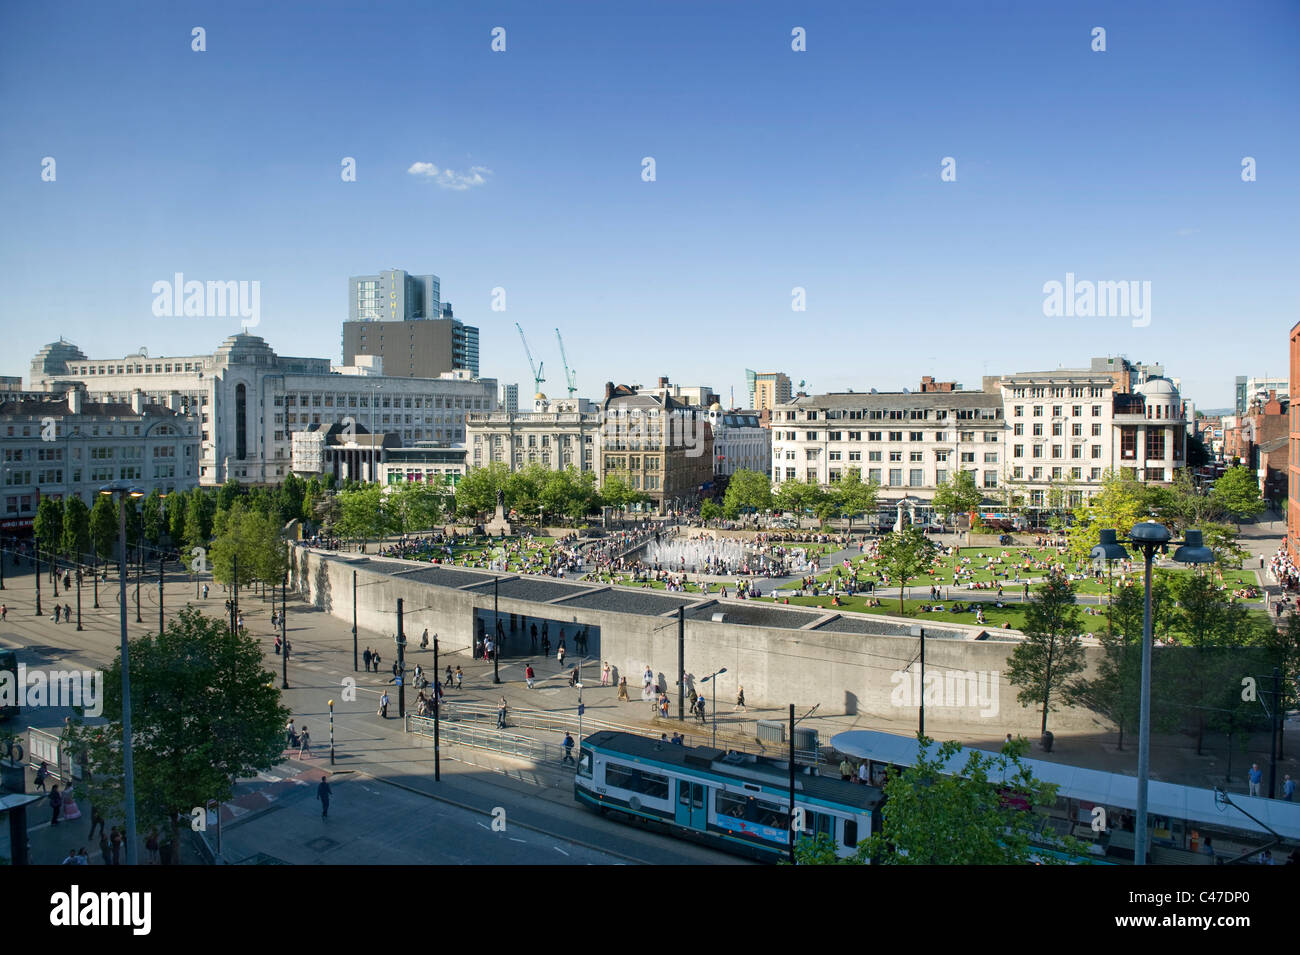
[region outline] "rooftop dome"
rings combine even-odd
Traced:
[[[543,393],[539,391],[534,395],[534,400],[539,401],[543,401],[547,400],[547,396]]]
[[[709,412],[722,412],[723,409],[720,402],[714,401],[709,407]]]
[[[1147,398],[1166,397],[1176,397],[1178,392],[1173,383],[1166,378],[1160,377],[1152,377],[1137,387],[1136,391]]]
[[[252,364],[275,365],[277,356],[264,339],[254,335],[240,333],[226,338],[213,356],[217,362],[229,365],[238,364]]]

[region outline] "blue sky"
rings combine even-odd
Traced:
[[[38,347],[63,335],[94,357],[211,352],[239,323],[229,318],[154,318],[152,284],[182,271],[188,279],[261,282],[260,333],[279,353],[339,358],[348,276],[393,267],[438,275],[459,319],[481,327],[482,374],[532,387],[514,322],[522,323],[554,396],[564,389],[554,329],[560,327],[583,394],[597,396],[605,381],[706,383],[744,403],[744,369],[782,370],[816,390],[914,387],[923,373],[977,387],[982,374],[1082,365],[1094,354],[1162,362],[1200,407],[1230,405],[1235,374],[1287,374],[1287,331],[1300,317],[1297,287],[1300,130],[1300,3],[939,3],[933,4],[597,3],[444,4],[395,3],[9,4],[0,9],[0,317],[6,340],[0,374],[24,375]],[[1149,280],[1152,319],[1044,317],[1044,282]],[[417,162],[453,171],[439,179],[407,172]],[[1256,158],[1258,181],[1240,180],[1244,156]],[[955,157],[957,181],[941,182],[940,161]],[[342,182],[340,161],[356,158],[357,182]],[[793,27],[806,28],[807,52],[791,51]],[[206,29],[206,52],[191,51],[192,27]],[[793,287],[806,288],[807,311],[791,311]],[[1106,28],[1106,53],[1090,49],[1095,26]],[[490,49],[495,26],[506,28],[506,52]],[[641,180],[644,156],[655,157],[656,181]],[[45,156],[57,161],[55,182],[40,179]],[[506,311],[491,310],[493,288],[506,289]],[[482,184],[450,189],[477,167]]]

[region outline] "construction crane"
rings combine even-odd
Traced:
[[[576,373],[569,368],[560,331],[557,327],[555,330],[559,344],[565,375],[567,385],[568,397],[572,399],[577,390],[576,383]]]
[[[534,377],[535,387],[535,394],[541,394],[541,385],[545,380],[543,376],[544,362],[540,363],[534,362],[522,328],[517,322],[516,327],[519,332]]]

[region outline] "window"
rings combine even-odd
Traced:
[[[1033,426],[1033,436],[1037,437],[1041,437],[1043,434],[1043,427],[1041,423],[1035,423]]]
[[[1101,405],[1092,405],[1092,416],[1097,417],[1101,416]]]
[[[1032,458],[1041,458],[1042,456],[1043,446],[1040,444],[1036,444],[1032,446]]]
[[[1063,446],[1059,445],[1052,445],[1052,458],[1061,458],[1063,455]]]
[[[889,460],[892,462],[902,462],[902,452],[894,451],[889,452]]]
[[[916,487],[923,486],[923,469],[917,468],[909,470],[909,486]]]
[[[945,484],[947,482],[948,474],[947,469],[936,469],[936,486]]]
[[[838,441],[842,440],[842,432],[838,431],[829,431],[828,434],[828,441]]]
[[[914,462],[922,462],[924,457],[923,452],[917,451],[909,452],[909,461]]]
[[[973,452],[961,452],[960,459],[961,463],[974,463],[975,456]]]
[[[984,470],[984,481],[983,486],[986,488],[993,488],[997,486],[997,472],[990,470]]]
[[[889,441],[902,441],[902,431],[892,431],[888,433],[889,437],[888,438]]]
[[[1023,423],[1015,423],[1013,426],[1013,436],[1023,436]]]
[[[1013,457],[1024,457],[1024,446],[1021,444],[1017,444],[1013,446]]]
[[[944,442],[948,440],[947,437],[946,432],[935,432],[934,440],[937,442]]]
[[[1024,405],[1015,405],[1013,411],[1014,416],[1019,417],[1024,417]]]
[[[882,432],[878,431],[867,431],[867,440],[878,442],[882,440]]]
[[[924,441],[923,432],[914,431],[909,433],[911,441]]]
[[[668,777],[636,768],[610,763],[605,766],[605,780],[607,786],[629,791],[657,799],[667,799],[669,795]]]
[[[1077,417],[1082,415],[1082,407],[1078,405],[1074,405],[1072,408],[1072,415]]]
[[[891,468],[889,471],[889,486],[902,486],[902,468]]]
[[[788,829],[788,815],[785,807],[779,804],[757,799],[756,797],[718,791],[715,797],[715,809],[718,817],[726,816],[764,827],[782,830]]]
[[[1062,436],[1063,430],[1062,423],[1058,422],[1054,422],[1052,425],[1052,436],[1057,437]]]
[[[1091,457],[1094,459],[1100,459],[1102,449],[1100,445],[1091,445]]]
[[[1023,479],[1023,467],[1017,466],[1013,468],[1013,478],[1017,480]]]
[[[1071,447],[1071,458],[1077,459],[1082,458],[1082,445],[1075,445]]]
[[[1043,413],[1043,406],[1033,406],[1033,417],[1041,417]]]
[[[881,484],[881,469],[868,469],[868,479],[870,483]]]
[[[984,455],[984,463],[988,464],[991,463],[997,463],[998,459],[998,456],[996,452],[986,452]]]
[[[1092,436],[1096,437],[1100,436],[1101,432],[1101,427],[1100,423],[1093,423],[1091,427],[1092,428],[1091,432]]]
[[[874,462],[880,462],[882,459],[882,451],[868,451],[868,460]]]
[[[1052,417],[1060,417],[1062,414],[1062,406],[1052,406]],[[1054,392],[1060,390],[1058,389],[1054,389]]]
[[[1062,467],[1052,467],[1052,480],[1060,480],[1062,477]]]
[[[1032,479],[1036,480],[1040,480],[1043,475],[1043,471],[1042,467],[1032,467]]]
[[[945,450],[935,450],[935,458],[937,462],[947,462],[949,452]]]

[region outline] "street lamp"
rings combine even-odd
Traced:
[[[1134,857],[1134,865],[1145,865],[1147,848],[1149,763],[1150,755],[1150,702],[1152,629],[1151,596],[1152,566],[1155,553],[1166,548],[1171,541],[1171,534],[1164,525],[1153,521],[1146,521],[1133,527],[1129,533],[1128,543],[1142,552],[1144,559],[1144,604],[1139,723],[1138,784]],[[1185,542],[1174,553],[1174,560],[1184,563],[1210,563],[1214,561],[1213,552],[1204,546],[1200,530],[1187,530]],[[1115,529],[1102,529],[1099,533],[1099,544],[1090,551],[1090,558],[1112,560],[1129,558],[1129,552],[1117,541]]]
[[[716,705],[716,677],[726,673],[727,669],[724,667],[713,673],[708,676],[702,678],[701,682],[712,682],[712,711],[712,721],[713,725],[712,732],[712,745],[716,750],[716,736],[717,728]]]
[[[328,700],[329,712],[330,753],[330,764],[335,766],[335,751],[334,728],[334,700]]]
[[[925,655],[925,635],[924,628],[919,625],[913,625],[911,629],[912,636],[918,636],[920,643],[919,661],[920,667],[919,696],[919,718],[918,735],[924,735],[924,723],[925,711],[924,707]]]
[[[123,767],[127,861],[128,866],[137,864],[137,844],[134,793],[133,752],[127,623],[126,514],[126,500],[142,497],[144,491],[125,482],[120,481],[101,487],[99,494],[117,498],[119,514],[120,643],[122,682]]]

